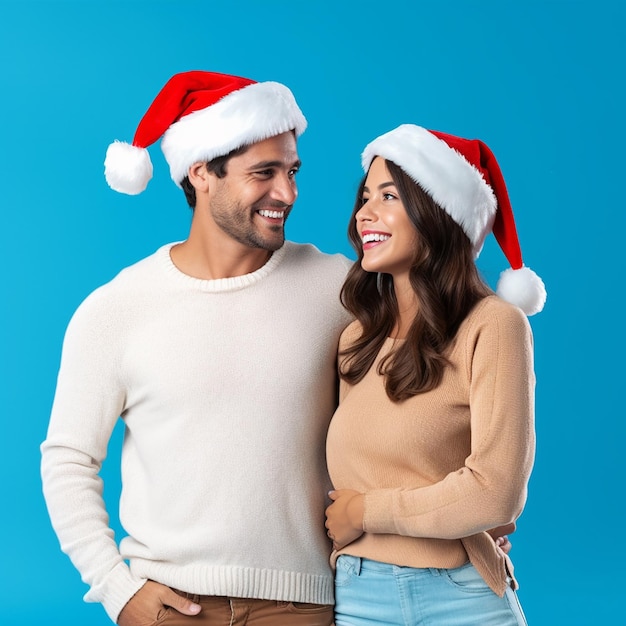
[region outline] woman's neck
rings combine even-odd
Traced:
[[[393,338],[400,339],[405,339],[419,309],[419,301],[410,283],[408,280],[398,282],[394,280],[394,288],[398,310],[398,314],[396,320],[392,333]]]

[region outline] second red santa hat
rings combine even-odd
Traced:
[[[362,153],[363,170],[367,173],[373,159],[378,156],[393,162],[401,168],[432,197],[435,202],[459,224],[473,244],[476,258],[480,253],[487,235],[492,232],[511,266],[501,274],[497,287],[498,295],[521,308],[528,316],[542,311],[546,298],[545,286],[535,272],[524,266],[512,209],[504,179],[495,157],[487,145],[480,140],[463,138],[409,124],[404,124],[370,142]]]

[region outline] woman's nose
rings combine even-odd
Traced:
[[[355,215],[356,222],[372,221],[373,217],[371,209],[371,203],[367,200],[363,202],[363,203]]]

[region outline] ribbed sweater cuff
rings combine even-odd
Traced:
[[[95,602],[100,602],[111,620],[116,624],[120,613],[129,600],[142,588],[147,580],[133,577],[127,565],[122,562],[115,567],[102,583],[91,588],[84,598],[86,601]]]
[[[365,532],[377,534],[397,532],[394,514],[394,492],[397,490],[388,489],[386,490],[377,490],[374,492],[365,494],[364,499],[364,513],[363,528]]]

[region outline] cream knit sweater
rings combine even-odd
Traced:
[[[502,596],[507,585],[507,568],[513,572],[508,559],[485,531],[518,518],[526,500],[528,481],[534,458],[534,379],[531,329],[522,311],[492,295],[482,300],[462,323],[449,354],[452,365],[446,369],[443,381],[437,388],[400,403],[392,403],[385,393],[382,377],[375,372],[380,358],[394,348],[389,338],[365,379],[352,387],[342,382],[340,405],[331,422],[327,440],[328,465],[334,488],[356,490],[365,494],[364,536],[332,556],[348,554],[403,566],[453,568],[471,560],[492,589]],[[348,345],[360,332],[356,321],[343,334],[340,346]]]
[[[337,297],[350,262],[340,255],[324,255],[312,246],[287,243],[260,270],[244,276],[212,281],[195,279],[181,273],[171,262],[168,245],[123,272],[89,296],[77,310],[67,329],[49,430],[42,448],[42,475],[46,502],[63,550],[68,554],[90,588],[84,599],[103,603],[112,621],[147,578],[191,593],[321,603],[333,602],[332,573],[328,563],[330,548],[324,529],[324,509],[329,485],[324,456],[325,433],[336,402],[336,354],[339,335],[349,321]],[[110,529],[98,474],[118,415],[125,421],[120,518],[127,534],[119,548]]]

